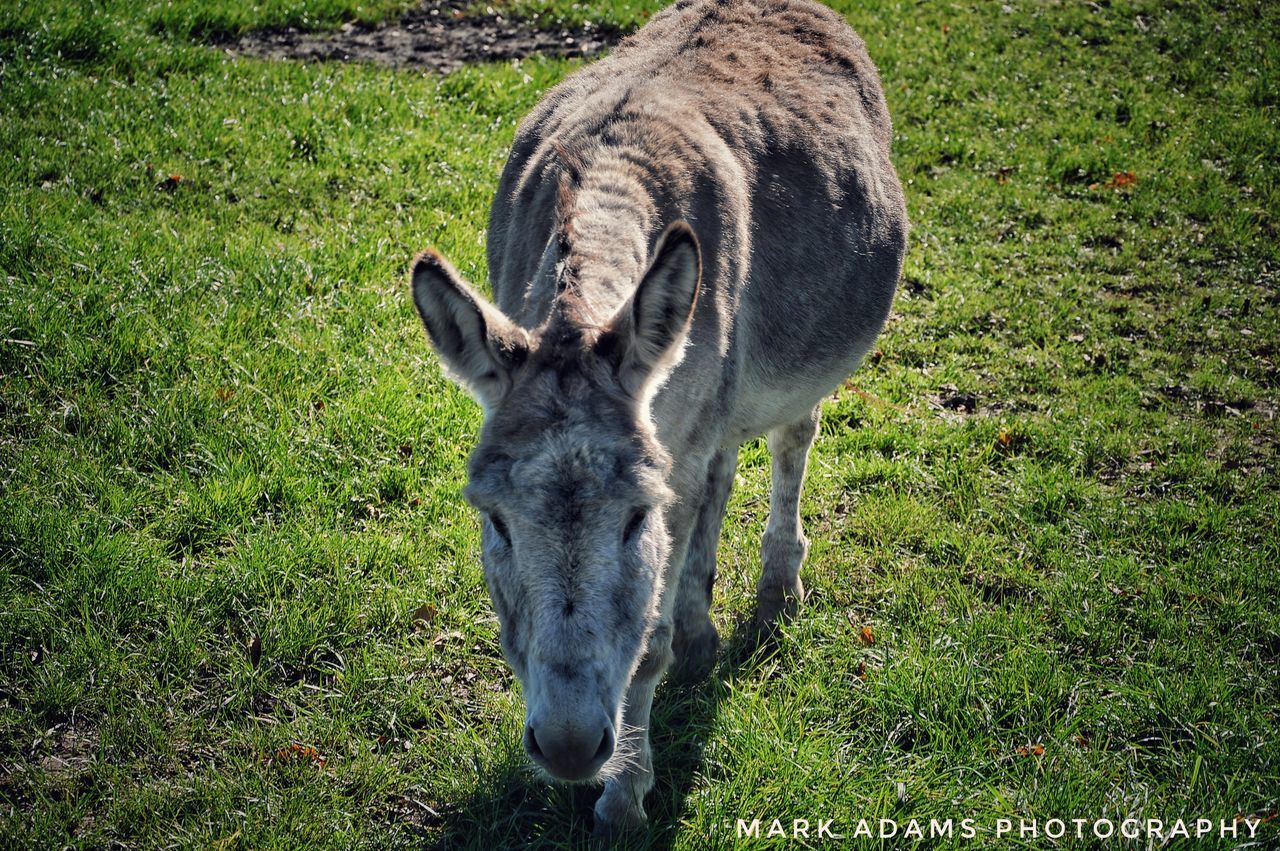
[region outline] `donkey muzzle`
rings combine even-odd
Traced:
[[[523,740],[524,746],[531,759],[556,779],[571,782],[587,780],[594,776],[613,754],[616,740],[613,722],[601,709],[593,713],[587,713],[585,718],[552,718],[530,719],[525,728]]]

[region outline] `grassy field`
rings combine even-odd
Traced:
[[[522,766],[520,696],[501,656],[478,561],[478,520],[458,496],[480,411],[439,374],[403,281],[411,254],[433,244],[481,282],[486,209],[518,118],[577,63],[534,59],[440,76],[349,65],[234,60],[199,42],[266,25],[330,26],[396,14],[403,0],[275,0],[254,4],[37,0],[0,6],[0,847],[276,848],[577,847],[589,831],[592,790],[545,787]],[[997,818],[1266,818],[1252,847],[1280,848],[1280,498],[1277,366],[1280,313],[1280,8],[1275,3],[839,2],[881,66],[914,227],[903,287],[876,356],[827,404],[803,509],[813,547],[805,580],[814,596],[771,656],[747,653],[733,626],[750,611],[767,502],[768,456],[762,443],[746,446],[723,540],[716,614],[729,648],[707,683],[660,690],[656,721],[658,786],[649,800],[654,848],[729,847],[736,819],[830,819],[848,837],[859,819],[974,819],[984,830],[974,842],[927,840],[914,847],[1084,847],[1101,841],[992,835]],[[516,0],[524,14],[635,25],[659,4]],[[1174,840],[1171,848],[1247,845],[1240,839]],[[752,847],[821,845],[760,839]]]

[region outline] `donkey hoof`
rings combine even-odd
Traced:
[[[760,626],[769,627],[788,620],[795,616],[806,595],[802,581],[798,577],[791,586],[783,586],[759,587],[757,593],[757,622]]]
[[[643,825],[622,825],[610,822],[604,822],[597,819],[592,831],[590,846],[594,851],[610,851],[628,847],[629,841],[636,836],[636,831]]]
[[[598,804],[595,810],[591,844],[594,849],[608,849],[625,847],[628,840],[633,838],[647,826],[647,818],[642,806],[620,807],[618,812],[612,812],[613,808],[602,807]]]

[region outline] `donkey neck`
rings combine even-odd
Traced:
[[[664,220],[667,187],[655,183],[648,157],[638,147],[605,147],[575,176],[564,179],[557,208],[557,239],[560,264],[557,283],[559,300],[573,308],[580,323],[598,327],[608,322],[632,294],[646,268],[654,238],[668,222]]]

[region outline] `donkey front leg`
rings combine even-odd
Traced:
[[[620,774],[607,780],[603,791],[594,808],[594,833],[598,839],[613,839],[629,830],[643,826],[647,818],[642,803],[654,784],[649,733],[650,714],[655,689],[673,658],[671,647],[672,631],[670,621],[660,621],[651,634],[647,651],[628,688],[624,711],[623,727],[618,742],[618,752],[623,755]]]
[[[680,586],[674,577],[664,584],[658,619],[649,637],[645,654],[628,687],[617,749],[619,773],[607,780],[594,809],[594,832],[598,838],[609,839],[646,822],[643,800],[654,784],[649,729],[654,691],[674,659],[672,648],[673,624],[677,602],[672,593]],[[676,480],[685,484],[676,490],[689,496],[677,501],[680,508],[668,514],[668,526],[672,544],[669,565],[683,564],[696,521],[695,513],[701,503],[703,474],[691,471]]]
[[[722,523],[734,479],[737,464],[738,450],[737,446],[719,450],[709,465],[706,486],[691,537],[679,583],[675,605],[675,617],[673,646],[675,660],[672,678],[685,681],[700,680],[713,667],[719,643],[719,637],[709,616],[716,573],[716,556]]]
[[[769,431],[768,442],[772,455],[772,483],[769,518],[762,542],[763,573],[757,587],[758,621],[766,625],[794,614],[805,593],[798,573],[810,545],[801,528],[799,502],[810,448],[817,434],[821,408],[816,406],[804,420]]]

